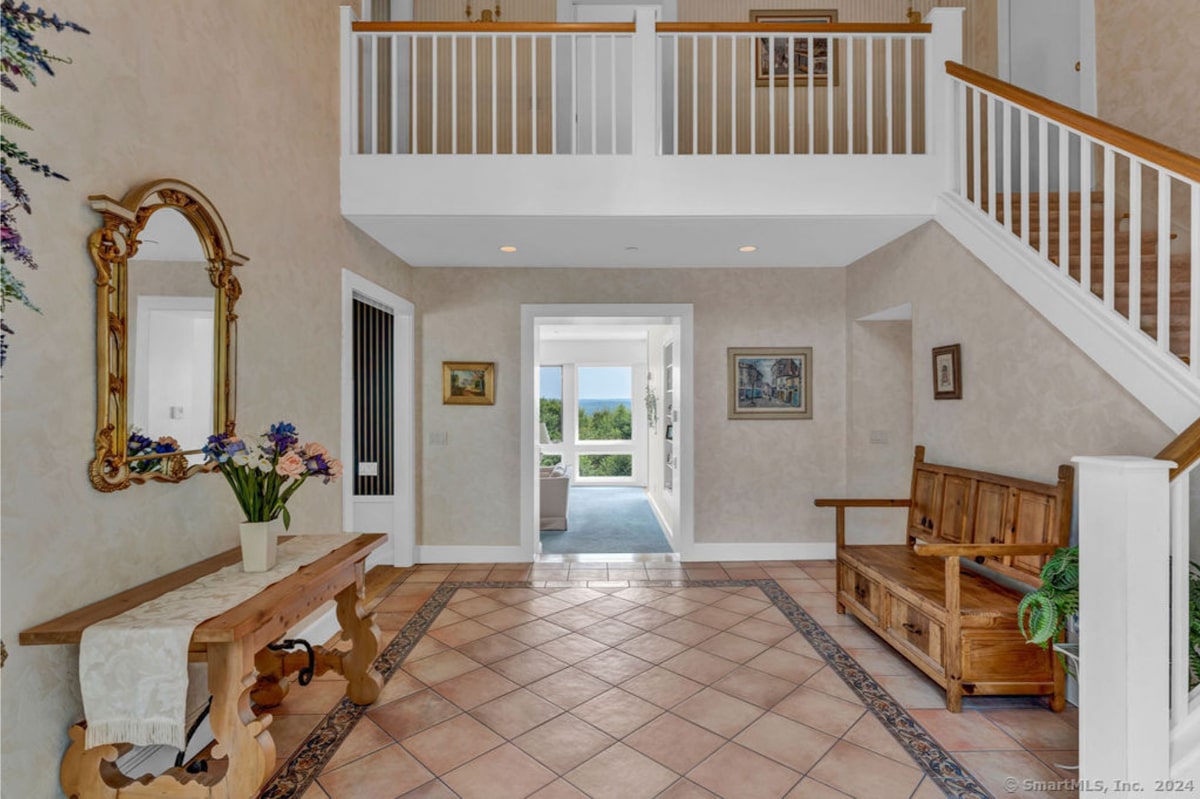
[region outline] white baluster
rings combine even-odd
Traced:
[[[967,116],[968,112],[967,97],[967,87],[965,83],[956,80],[952,82],[957,96],[958,122],[959,131],[957,136],[958,148],[958,191],[965,200],[968,194],[968,184],[967,169],[968,161]]]
[[[1069,262],[1069,234],[1070,230],[1069,217],[1070,195],[1070,132],[1066,126],[1060,124],[1058,127],[1059,133],[1059,269],[1064,274],[1068,274]]]
[[[1129,200],[1130,206],[1129,229],[1129,250],[1128,261],[1129,265],[1128,284],[1129,295],[1128,320],[1131,328],[1136,331],[1140,330],[1141,318],[1142,277],[1141,273],[1142,209],[1142,169],[1140,160],[1130,157],[1129,162]],[[1160,181],[1164,178],[1160,171],[1158,177]]]
[[[531,63],[530,96],[531,153],[538,154],[539,138],[539,128],[537,116],[538,96],[537,74],[538,58],[537,36],[529,36]]]
[[[378,115],[379,99],[381,88],[379,78],[379,38],[372,35],[369,39],[371,46],[370,71],[370,80],[373,88],[370,94],[371,99],[370,152],[376,155],[379,151],[379,119]]]
[[[1039,203],[1038,225],[1039,231],[1039,254],[1046,260],[1049,256],[1049,225],[1048,220],[1049,210],[1048,206],[1049,160],[1048,120],[1044,117],[1039,117],[1038,124],[1038,144],[1039,148],[1038,159]]]
[[[866,48],[865,63],[865,76],[866,90],[865,107],[866,149],[867,154],[874,154],[873,144],[874,110],[873,106],[874,88],[873,56],[876,40],[868,35],[865,39]]]
[[[1080,225],[1080,285],[1086,292],[1091,290],[1091,228],[1092,206],[1092,140],[1080,134],[1080,171],[1082,191]]]
[[[768,77],[768,89],[769,111],[768,117],[769,153],[773,155],[776,151],[775,107],[776,103],[776,66],[774,57],[776,38],[773,34],[771,37],[768,51],[770,55]]]
[[[471,151],[474,155],[479,153],[477,109],[478,99],[478,67],[477,62],[479,37],[472,36],[468,39],[471,47],[470,59],[471,67],[470,94],[471,124]]]
[[[832,38],[826,38],[826,45],[827,49],[826,98],[827,144],[827,153],[834,154],[834,65],[834,55],[836,44]],[[814,74],[815,70],[814,52],[811,48],[811,36],[810,38],[809,64],[810,76]]]
[[[438,133],[440,113],[438,101],[438,65],[439,37],[431,34],[431,48],[432,52],[431,61],[432,67],[431,78],[432,91],[431,114],[431,154],[439,154],[439,148]]]
[[[815,95],[813,55],[814,51],[813,38],[810,34],[807,38],[807,46],[808,62],[807,67],[808,77],[807,108],[808,154],[815,154]]]
[[[795,154],[795,73],[796,69],[795,58],[795,35],[788,35],[788,61],[789,65],[788,80],[788,153]]]
[[[1190,250],[1191,266],[1189,276],[1189,367],[1193,375],[1200,375],[1200,184],[1193,183],[1190,192]]]
[[[736,81],[738,58],[737,53],[738,37],[732,34],[729,38],[731,66],[730,75],[731,117],[731,154],[738,154],[738,129],[737,102],[737,85]]]
[[[551,72],[550,85],[551,83],[550,98],[551,108],[550,112],[551,144],[551,154],[558,155],[557,128],[557,57],[560,38],[557,34],[551,34],[550,39],[551,59],[550,57]],[[661,74],[661,69],[657,69],[655,74]]]
[[[490,38],[491,58],[491,155],[498,154],[498,126],[499,122],[498,109],[498,85],[499,81],[498,68],[498,42],[496,34],[492,34]]]
[[[511,137],[510,154],[518,154],[518,125],[517,90],[518,80],[517,37],[515,33],[509,37],[510,51],[510,117]]]
[[[1158,264],[1157,307],[1158,311],[1157,326],[1157,339],[1160,350],[1170,352],[1170,308],[1171,292],[1170,288],[1171,192],[1171,178],[1169,174],[1159,169],[1158,193],[1157,260]]]
[[[905,155],[914,153],[913,140],[913,85],[915,78],[915,71],[913,61],[913,41],[911,37],[905,37],[905,44],[905,134]]]
[[[757,154],[757,116],[756,107],[757,85],[757,77],[758,63],[756,59],[749,75],[750,85],[750,117],[749,124],[750,146],[750,154]],[[758,41],[756,37],[752,42],[751,47],[753,56],[757,56],[757,45]]]
[[[577,105],[577,42],[579,37],[575,34],[570,34],[570,43],[571,69],[570,76],[571,118],[570,122],[571,138],[571,147],[570,151],[572,155],[578,154],[577,132],[578,128]]]
[[[617,38],[614,34],[608,37],[610,45],[610,137],[611,154],[617,154],[617,101],[616,68],[617,51],[616,46]]]
[[[418,55],[419,39],[415,34],[410,37],[410,105],[412,117],[411,121],[410,150],[412,154],[419,154],[419,129],[418,120],[420,103],[418,73]]]
[[[1021,212],[1020,221],[1022,242],[1029,246],[1030,238],[1030,204],[1029,200],[1030,188],[1029,127],[1029,116],[1025,110],[1018,108],[1018,114],[1020,122],[1020,168]]]
[[[981,146],[982,134],[981,111],[982,93],[978,88],[973,88],[971,92],[971,104],[973,125],[971,149],[972,155],[972,185],[973,203],[978,209],[982,208],[982,189],[981,180],[983,151]]]
[[[1113,308],[1115,304],[1115,219],[1116,203],[1115,180],[1115,153],[1109,146],[1104,146],[1104,195],[1103,200],[1104,216],[1103,243],[1104,241],[1102,297],[1107,308]]]
[[[1012,113],[1013,107],[1008,101],[1003,101],[1003,116],[1002,147],[1004,164],[1003,173],[1004,194],[1003,201],[1004,225],[1011,234],[1015,229],[1012,196],[1013,184],[1015,180],[1014,169],[1014,151],[1012,139],[1012,126],[1013,122]]]
[[[718,154],[717,140],[718,136],[717,114],[718,108],[717,85],[717,64],[718,56],[716,35],[709,35],[711,55],[711,74],[710,78],[711,98],[711,141],[710,154]]]
[[[854,40],[852,36],[845,36],[847,69],[847,154],[855,154],[854,127]],[[832,75],[830,75],[830,84],[832,84]]]
[[[996,107],[997,101],[989,95],[984,94],[987,112],[986,117],[986,130],[987,148],[986,152],[987,166],[987,184],[985,192],[987,213],[994,221],[997,217],[996,198],[998,193],[996,179],[995,116],[994,111]]]
[[[399,57],[398,36],[392,33],[389,37],[390,56],[389,61],[390,78],[389,83],[390,94],[389,101],[391,114],[390,137],[390,153],[397,154],[399,150],[399,88],[398,84],[399,68]]]
[[[894,153],[893,136],[893,79],[893,38],[889,36],[885,40],[885,113],[886,135],[886,153],[890,155]]]
[[[450,36],[451,46],[451,55],[450,101],[451,109],[451,154],[458,154],[458,139],[459,135],[457,110],[458,106],[459,86],[457,78],[457,66],[458,62],[457,49],[458,36],[453,34]]]

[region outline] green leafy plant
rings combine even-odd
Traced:
[[[31,197],[15,172],[18,167],[44,177],[66,180],[64,176],[19,147],[5,134],[0,134],[0,183],[13,201],[0,200],[0,368],[4,363],[7,352],[7,336],[13,332],[7,323],[5,312],[9,302],[18,302],[33,310],[38,310],[27,294],[23,283],[9,268],[9,260],[22,263],[32,269],[38,268],[31,253],[22,242],[15,213],[17,209],[31,214]],[[87,34],[88,30],[39,8],[34,10],[25,2],[18,4],[13,0],[3,0],[0,5],[0,85],[7,93],[20,90],[13,77],[19,77],[34,85],[39,74],[55,75],[50,62],[66,63],[66,59],[54,56],[33,40],[36,33],[51,28],[59,32],[70,30]],[[0,123],[6,129],[18,129],[28,131],[32,128],[8,109],[0,106]]]
[[[1193,688],[1200,683],[1200,566],[1195,562],[1190,562],[1189,567],[1189,688]]]
[[[1064,629],[1069,619],[1079,612],[1079,552],[1076,546],[1058,549],[1045,563],[1040,574],[1042,585],[1022,599],[1017,608],[1017,616],[1019,629],[1028,642],[1047,648],[1057,639]]]

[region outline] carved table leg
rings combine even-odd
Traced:
[[[362,603],[365,597],[364,562],[356,564],[356,581],[337,595],[337,618],[341,627],[343,638],[351,641],[353,648],[342,659],[343,673],[347,680],[347,697],[356,704],[363,705],[371,704],[378,698],[383,682],[381,677],[372,664],[380,650],[380,632],[375,622],[373,613],[364,613]]]
[[[274,767],[275,745],[267,729],[272,720],[269,713],[255,719],[249,705],[249,690],[253,682],[253,661],[240,642],[222,644],[209,644],[209,690],[213,697],[210,714],[211,725],[216,743],[213,752],[214,758],[228,757],[228,767],[222,786],[229,797],[251,797],[256,795]]]

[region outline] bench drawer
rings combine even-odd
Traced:
[[[892,639],[940,671],[944,671],[944,628],[942,624],[931,618],[916,607],[891,594],[888,603],[888,617],[885,626]]]
[[[842,590],[842,600],[865,612],[875,624],[879,624],[882,601],[883,591],[878,582],[863,574],[844,562],[839,562],[838,567],[841,573],[840,585]]]

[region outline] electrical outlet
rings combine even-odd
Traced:
[[[427,441],[430,446],[446,446],[448,443],[448,432],[444,431],[432,431],[428,433]]]
[[[169,413],[170,419],[175,420],[184,419],[184,406],[170,406]]]
[[[378,462],[360,462],[358,465],[358,475],[361,477],[365,477],[378,476]]]

